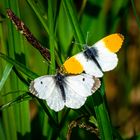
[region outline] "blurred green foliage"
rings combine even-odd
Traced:
[[[0,114],[0,140],[34,140],[38,139],[45,140],[54,140],[52,139],[62,140],[67,138],[85,140],[83,139],[121,140],[123,138],[138,140],[140,131],[139,125],[139,121],[140,114],[138,110],[140,103],[140,76],[139,72],[140,56],[140,34],[139,21],[140,9],[139,0],[124,0],[84,0],[80,1],[64,0],[56,1],[58,0],[1,0],[0,3],[0,103],[1,107]],[[64,109],[64,110],[58,113],[51,111],[42,100],[33,98],[28,91],[29,82],[35,78],[35,77],[47,74],[55,74],[58,67],[69,57],[82,50],[82,47],[73,43],[73,41],[82,44],[86,43],[87,32],[89,32],[88,41],[87,40],[88,45],[91,45],[103,37],[115,32],[119,32],[125,36],[125,42],[122,48],[118,54],[119,60],[118,67],[113,71],[105,74],[104,83],[102,78],[102,87],[91,97],[89,97],[85,105],[81,109],[77,110]],[[51,63],[46,62],[37,50],[28,43],[24,36],[19,33],[11,22],[7,17],[6,12],[6,8],[10,8],[27,26],[43,46],[49,49],[51,54]]]

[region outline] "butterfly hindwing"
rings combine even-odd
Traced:
[[[77,60],[81,63],[83,67],[83,71],[88,74],[91,75],[95,76],[96,77],[102,77],[103,75],[103,73],[93,60],[86,57],[83,52],[79,53],[78,54],[74,56],[76,60]]]
[[[65,105],[65,102],[62,96],[60,88],[58,86],[54,87],[54,88],[52,92],[51,96],[48,96],[50,97],[46,99],[47,104],[51,109],[56,111],[57,112],[63,109]]]

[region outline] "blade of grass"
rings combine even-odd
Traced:
[[[33,10],[37,16],[39,20],[42,24],[45,30],[48,34],[50,34],[49,31],[48,27],[45,20],[44,21],[42,14],[41,16],[41,12],[40,14],[38,9],[37,9],[35,4],[33,0],[25,0],[27,1],[29,5]]]
[[[13,67],[13,70],[19,79],[27,86],[29,86],[29,81],[27,81],[24,77],[16,68],[17,67]]]
[[[3,87],[12,69],[13,65],[11,64],[7,64],[3,73],[2,78],[0,82],[0,92]]]
[[[75,37],[77,41],[81,44],[85,44],[86,42],[84,38],[84,36],[80,27],[80,25],[78,21],[78,17],[75,15],[77,15],[75,9],[75,7],[73,5],[71,0],[67,1],[68,0],[62,0],[64,8],[65,8],[65,13],[66,11],[69,20],[71,24],[74,34]]]
[[[136,10],[134,2],[134,0],[131,0],[131,2],[134,14],[136,18],[137,23],[140,30],[140,18],[139,18],[137,13]]]
[[[106,108],[104,100],[105,96],[104,86],[103,81],[101,86],[100,90],[101,88],[100,94],[98,91],[97,93],[99,94],[93,94],[93,100],[95,112],[96,115],[99,128],[100,136],[101,136],[101,140],[113,140],[112,126],[111,123],[108,113],[107,109]]]
[[[30,99],[32,98],[26,93],[24,94],[19,96],[15,99],[13,99],[13,100],[8,102],[8,103],[5,104],[0,106],[0,110],[2,110],[6,109],[6,108],[11,106],[17,103],[18,103],[29,100]],[[25,115],[24,116],[25,118]]]
[[[43,108],[46,113],[47,114],[51,124],[56,128],[58,127],[58,124],[57,123],[52,116],[50,112],[46,106],[43,100],[37,98],[38,101]],[[44,121],[44,125],[47,125],[45,123]],[[46,129],[46,128],[45,127],[45,129]],[[46,133],[47,133],[47,132],[46,131]]]
[[[0,126],[0,139],[2,140],[6,140],[6,138],[4,134],[4,130],[2,126],[1,124]],[[2,119],[0,119],[0,124],[4,123],[2,121]]]
[[[26,66],[19,62],[15,60],[4,54],[0,52],[0,57],[13,65],[19,70],[24,73],[24,74],[32,79],[36,79],[34,78],[38,77],[38,75],[29,70]]]
[[[54,36],[55,38],[54,29],[55,29],[54,24],[54,13],[53,8],[54,0],[50,1],[48,1],[48,25],[50,34],[49,37],[50,50],[51,58],[51,65],[52,69],[55,69],[55,42],[54,44],[55,41]],[[51,74],[52,73],[51,68],[49,73]]]

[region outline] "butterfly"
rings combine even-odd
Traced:
[[[86,45],[84,51],[77,54],[71,57],[64,62],[63,67],[65,71],[69,74],[79,74],[83,72],[92,75],[96,77],[102,77],[104,72],[112,70],[117,66],[118,60],[116,53],[117,52],[118,52],[122,45],[124,39],[123,35],[119,34],[120,33],[116,33],[105,37],[90,47]]]
[[[68,75],[62,74],[58,72],[56,75],[47,75],[39,77],[32,81],[29,88],[29,91],[34,95],[41,99],[46,100],[48,106],[53,110],[57,112],[63,109],[65,106],[69,108],[76,109],[80,108],[85,102],[88,96],[92,95],[100,86],[100,80],[97,78],[96,78],[93,76],[86,74],[83,73],[79,75]]]

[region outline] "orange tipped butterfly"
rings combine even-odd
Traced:
[[[92,75],[96,77],[102,77],[104,72],[112,70],[117,66],[118,60],[117,55],[114,53],[118,52],[122,45],[124,39],[123,35],[119,34],[120,33],[115,33],[103,38],[103,39],[100,40],[92,46],[91,47],[87,46],[86,45],[86,49],[84,51],[77,54],[71,57],[67,60],[65,61],[63,65],[65,70],[68,74],[79,74],[83,72]]]

